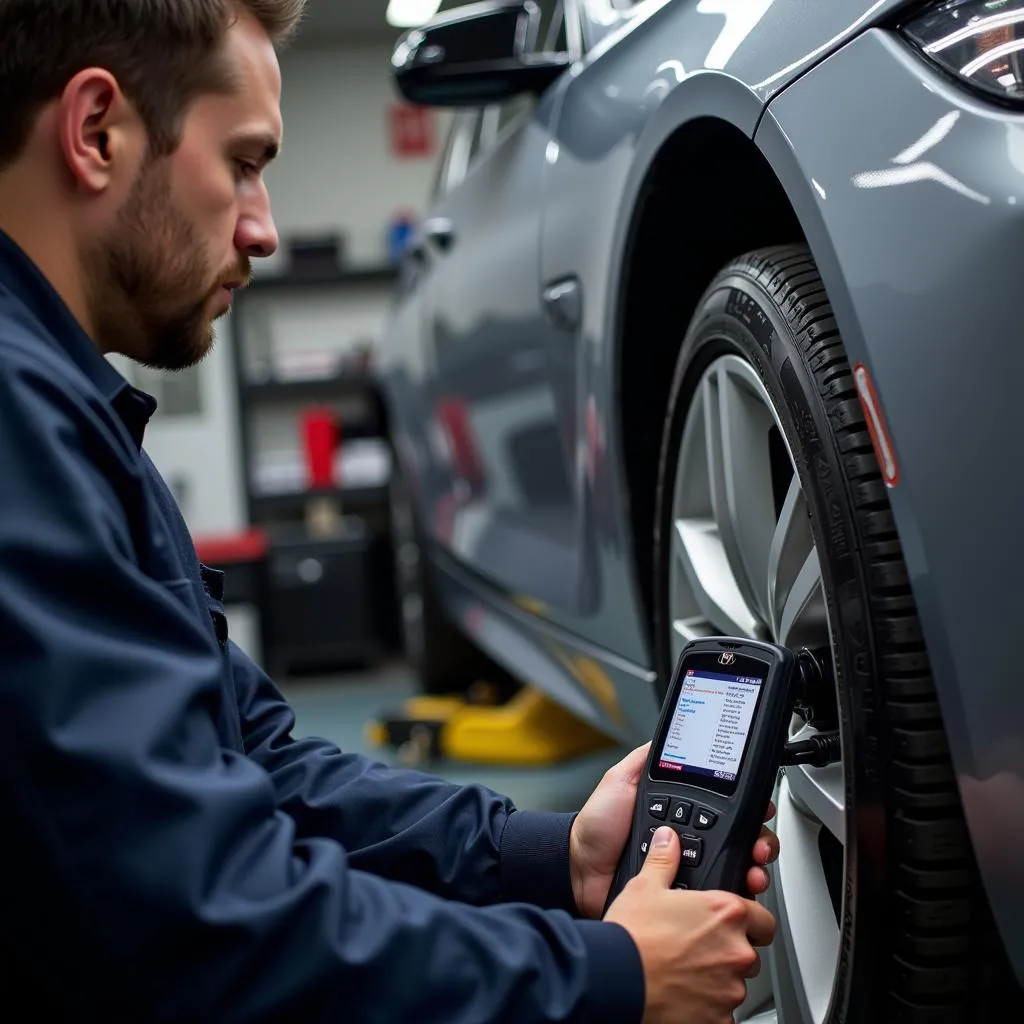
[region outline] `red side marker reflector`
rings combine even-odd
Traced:
[[[873,382],[865,365],[858,362],[853,368],[853,374],[860,403],[864,413],[869,433],[884,481],[889,488],[896,487],[900,478],[900,471],[891,437],[887,427]]]

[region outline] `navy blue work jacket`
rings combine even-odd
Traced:
[[[27,996],[37,1018],[152,1022],[516,1022],[582,1021],[624,1024],[641,1019],[644,989],[639,955],[624,928],[576,917],[569,880],[567,841],[572,816],[515,810],[510,801],[480,786],[455,786],[424,774],[390,768],[318,740],[292,738],[293,715],[274,684],[228,639],[216,575],[199,566],[190,536],[173,498],[142,450],[144,429],[156,403],[127,383],[93,345],[48,282],[10,238],[0,233],[0,976],[5,1006]]]

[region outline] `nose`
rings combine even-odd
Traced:
[[[248,209],[242,211],[236,226],[235,248],[250,258],[265,258],[275,254],[279,244],[279,237],[270,208],[269,198],[260,203],[250,205]]]

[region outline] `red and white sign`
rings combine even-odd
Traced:
[[[434,154],[435,142],[434,120],[431,111],[427,108],[409,104],[393,104],[390,109],[390,126],[391,148],[394,155],[400,158],[426,157]]]

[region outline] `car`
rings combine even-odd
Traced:
[[[773,823],[783,846],[767,899],[779,922],[778,935],[737,1021],[927,1024],[1010,1018],[1024,1006],[1024,882],[1016,864],[1024,839],[1024,699],[1016,641],[1024,616],[1024,546],[1020,543],[1024,463],[1015,450],[1024,359],[1016,294],[1024,223],[1024,2],[856,0],[529,0],[455,6],[401,35],[392,55],[394,87],[406,101],[443,110],[451,124],[425,216],[407,250],[376,357],[395,458],[392,509],[407,651],[425,691],[455,688],[494,669],[533,687],[626,745],[649,739],[676,655],[695,636],[737,635],[826,650],[835,664],[835,701],[812,716],[793,715],[792,736],[837,722],[842,764],[780,772]]]

